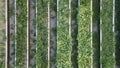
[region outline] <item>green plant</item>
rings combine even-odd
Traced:
[[[80,3],[78,11],[79,11],[78,14],[78,38],[77,36],[78,42],[78,62],[79,68],[90,68],[92,64],[92,60],[91,56],[92,58],[93,49],[91,43],[91,39],[92,41],[91,36],[91,28],[90,30],[91,20],[90,19],[92,15],[92,12],[90,8],[91,8],[90,5],[90,0],[81,0]]]
[[[5,43],[6,39],[5,32],[6,34],[5,30],[5,26],[4,28],[5,24],[5,1],[0,0],[0,68],[5,68]]]
[[[67,0],[60,0],[58,3],[58,8],[59,6],[58,10],[57,14],[58,12],[58,21],[57,26],[58,24],[57,29],[57,68],[71,68],[71,52],[72,48],[71,43],[71,36],[69,34],[69,1]]]
[[[27,47],[26,44],[27,46],[26,41],[27,43],[26,39],[27,41],[27,35],[26,37],[27,33],[27,1],[25,0],[16,0],[16,12],[17,10],[16,15],[16,67],[20,67],[25,68],[26,62],[25,63],[26,59],[26,57],[27,49],[26,51]]]
[[[47,68],[48,66],[47,67],[48,62],[48,58],[47,60],[48,54],[47,55],[48,49],[47,51],[48,43],[48,38],[47,40],[48,36],[48,19],[47,21],[48,17],[48,11],[47,13],[48,8],[46,7],[48,7],[47,3],[48,5],[48,0],[38,0],[37,3],[38,3],[37,6],[37,19],[36,23],[37,27],[37,49],[36,53],[37,67],[40,68]]]
[[[1,68],[5,68],[5,38],[6,40],[5,33],[5,29],[1,29],[3,30],[0,30],[1,31],[0,34],[1,38],[0,36],[0,64]],[[4,25],[4,24],[5,23],[1,24]],[[1,28],[1,27],[0,26],[0,28]]]
[[[5,68],[5,64],[3,60],[1,63],[0,61],[0,64],[1,68]]]
[[[109,1],[110,0],[103,0],[102,3],[101,17],[102,23],[101,23],[102,37],[102,41],[101,48],[102,46],[101,57],[102,59],[101,60],[102,62],[101,63],[103,68],[114,68],[115,66],[115,56],[112,55],[115,53],[115,42],[114,38],[113,25],[113,0]]]

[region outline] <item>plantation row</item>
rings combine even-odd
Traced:
[[[120,1],[118,0],[6,0],[7,4],[6,2],[7,7],[6,10],[7,14],[5,17],[5,13],[1,11],[0,15],[3,14],[6,19],[7,27],[5,32],[5,28],[4,27],[1,31],[2,26],[1,25],[6,25],[5,24],[4,20],[5,19],[0,17],[0,20],[2,20],[3,24],[1,24],[1,21],[0,22],[0,68],[32,68],[120,68],[120,48],[119,44],[120,39],[119,35],[120,29],[119,30],[120,24],[120,19],[119,21],[120,13],[119,5]],[[5,41],[5,35],[6,34],[7,34],[6,39]],[[5,1],[0,1],[3,2],[5,5]],[[6,46],[5,48],[5,43],[6,41]],[[4,49],[8,49],[8,51],[6,50]],[[0,7],[1,9],[1,4]]]
[[[5,42],[5,19],[4,16],[5,18],[4,12],[5,12],[4,8],[5,10],[4,4],[5,6],[5,2],[1,0],[0,1],[0,67],[4,68],[5,64],[4,62],[5,60],[5,46],[4,48]]]

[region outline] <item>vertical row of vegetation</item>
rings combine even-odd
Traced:
[[[92,64],[92,58],[91,58],[93,51],[92,53],[93,49],[91,43],[91,39],[92,41],[91,36],[91,19],[90,21],[92,13],[91,10],[90,4],[91,0],[80,0],[80,3],[78,11],[79,11],[78,14],[78,38],[77,36],[78,40],[78,62],[79,68],[91,68]]]
[[[57,0],[50,0],[50,68],[56,68],[56,63],[57,65],[56,61],[57,47]]]
[[[36,52],[36,2],[37,4],[36,0],[30,0],[30,57],[29,55],[30,62],[30,66],[28,67],[32,68],[36,68],[36,56],[35,58]]]
[[[29,56],[30,64],[29,68],[36,68],[34,67],[41,68],[101,68],[99,67],[106,68],[115,68],[116,64],[116,67],[120,67],[120,45],[119,47],[120,41],[120,35],[119,37],[120,31],[120,4],[120,0],[35,0],[30,0],[30,54]],[[16,13],[15,10],[15,0],[8,0],[10,1],[9,5],[10,12],[9,10],[10,19],[9,17],[10,23],[10,67],[12,68],[16,67],[17,68],[26,68],[27,60],[27,0],[16,0]],[[0,10],[0,68],[5,68],[5,33],[4,9]],[[0,0],[0,9],[4,7],[4,0]],[[50,3],[50,17],[48,21],[48,18],[48,3]],[[50,55],[48,55],[48,45],[50,45]],[[116,12],[115,23],[114,25],[114,16],[113,12]],[[48,30],[50,30],[50,41],[48,38]],[[114,7],[113,1],[115,1],[115,11],[113,11],[113,7]],[[50,19],[50,25],[50,29],[48,29],[48,22]],[[115,32],[114,34],[113,28],[115,24]],[[16,24],[15,23],[15,12],[16,14]],[[48,67],[48,63],[50,63],[50,67]],[[80,5],[77,4],[80,1]],[[15,35],[15,30],[16,30],[16,34]],[[47,59],[50,58],[50,60]],[[92,1],[92,6],[91,4]],[[16,45],[15,43],[16,40]],[[16,62],[15,60],[16,57]]]
[[[93,36],[92,42],[93,40],[93,49],[94,47],[93,52],[94,52],[93,57],[93,68],[100,68],[100,0],[93,0],[93,6],[92,4],[93,8],[93,28],[92,26],[93,31],[93,35],[92,38]]]
[[[57,68],[71,68],[71,53],[72,47],[70,41],[71,43],[71,38],[69,34],[69,1],[67,0],[59,0],[58,3],[58,7],[57,5],[58,9],[57,14],[58,12],[57,16],[58,14],[58,21],[57,26],[58,24],[57,29]]]
[[[70,4],[71,2],[71,7],[70,12],[71,10],[70,16],[71,14],[70,18],[71,16],[71,32],[72,42],[72,46],[71,59],[73,68],[78,68],[78,58],[77,60],[78,56],[78,42],[77,38],[78,30],[77,15],[78,11],[77,8],[78,10],[78,0],[71,0]]]
[[[5,68],[5,39],[6,41],[5,36],[5,0],[0,0],[0,66],[1,68]]]
[[[26,45],[27,41],[26,42],[27,38],[27,0],[16,0],[16,68],[25,68],[26,66],[26,61],[27,47],[26,49],[27,45],[26,47],[27,43]]]
[[[11,0],[10,1],[9,7],[10,11],[9,13],[10,17],[9,15],[10,23],[10,34],[11,32],[10,37],[11,35],[10,40],[10,67],[13,68],[14,68],[15,64],[15,1]]]
[[[101,18],[102,22],[101,23],[102,37],[102,45],[101,43],[102,49],[101,53],[102,59],[101,58],[102,63],[102,68],[115,68],[115,55],[114,57],[115,49],[115,43],[114,39],[113,24],[113,0],[108,1],[110,0],[102,0],[101,4],[102,3],[101,7],[102,5],[102,10],[100,11],[101,13]]]
[[[48,0],[37,0],[37,19],[36,23],[37,27],[37,46],[36,57],[37,67],[40,68],[47,68],[48,67],[47,63],[48,65],[48,53],[47,55],[48,52],[48,48],[47,50],[48,46],[48,19],[47,21],[48,17],[48,8],[46,7],[48,7],[47,3],[48,5]]]
[[[115,46],[117,47],[115,47],[116,55],[115,53],[116,59],[115,57],[116,61],[116,66],[119,67],[120,67],[120,0],[115,0],[115,14],[116,12],[115,21],[115,31],[116,35],[115,33],[116,37],[116,42]]]

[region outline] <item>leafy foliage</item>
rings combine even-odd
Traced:
[[[91,68],[92,65],[96,67],[99,66],[100,58],[101,60],[102,68],[114,68],[115,66],[115,55],[114,57],[115,49],[115,41],[114,37],[115,37],[113,30],[113,0],[102,0],[102,9],[100,13],[99,10],[99,6],[95,6],[99,3],[97,0],[93,0],[93,11],[91,11],[91,9],[90,4],[91,0],[80,0],[80,4],[78,7],[77,2],[79,0],[71,0],[71,10],[69,8],[69,0],[58,0],[58,6],[57,5],[57,0],[37,0],[37,6],[38,7],[32,6],[36,12],[35,8],[37,8],[37,21],[35,21],[31,20],[36,23],[32,24],[34,23],[30,24],[38,27],[36,27],[37,30],[36,39],[33,40],[33,43],[37,44],[36,49],[37,47],[37,52],[34,47],[32,50],[32,43],[30,46],[32,51],[30,53],[30,61],[34,56],[32,55],[35,55],[36,59],[36,67],[41,68],[47,68],[48,66],[48,57],[50,57],[50,64],[54,64],[59,68],[74,68],[75,66],[74,62],[78,61],[78,67],[81,68]],[[16,68],[25,68],[26,63],[27,43],[27,16],[27,0],[16,0],[16,6],[17,10],[16,15],[16,20],[17,18],[16,24],[17,29],[16,36],[16,63]],[[53,45],[56,41],[54,43],[53,38],[50,39],[50,45],[51,50],[50,51],[50,56],[48,56],[48,48],[47,50],[48,44],[48,2],[50,2],[50,12],[54,11],[56,15],[50,13],[51,15],[50,17],[51,21],[49,22],[53,22],[52,19],[55,19],[57,23],[57,27],[51,28],[50,36],[52,37],[55,35],[57,35],[57,50],[52,57],[51,58],[52,53],[51,53],[53,50],[56,51],[56,48],[55,50]],[[100,37],[99,36],[97,32],[93,32],[93,37],[91,34],[91,18],[93,15],[93,29],[95,29],[94,26],[96,26],[96,21],[98,24],[99,15],[101,18],[102,22],[100,26],[102,31],[102,36],[101,34],[102,42],[103,43],[98,43]],[[117,62],[117,65],[119,65],[119,44],[119,24],[119,10],[120,9],[116,10],[117,15],[116,16],[118,17],[116,23],[116,35],[118,29],[117,41],[116,46],[116,50],[118,53],[116,53],[118,57],[116,58]],[[5,64],[4,62],[1,62],[2,60],[5,56],[4,52],[0,52],[0,67],[4,68]],[[11,8],[15,6],[10,6],[10,17],[14,14],[14,10],[12,9]],[[71,12],[71,20],[72,26],[69,25],[69,18],[70,10]],[[2,46],[0,50],[4,51],[3,47],[4,43],[0,41],[0,46]],[[77,45],[72,42],[76,41],[78,41],[78,48],[73,45]],[[101,45],[102,50],[100,53],[99,47],[97,46]],[[69,30],[71,26],[71,32],[74,31],[72,32],[70,37]],[[14,35],[11,35],[11,40],[14,40]],[[102,58],[99,57],[98,53],[99,51]],[[11,29],[15,29],[12,27],[16,26],[12,24]],[[117,6],[116,4],[116,9],[119,8],[118,4]],[[93,45],[91,45],[91,41],[93,41]],[[78,50],[78,54],[74,53]],[[57,7],[58,7],[58,12],[57,10],[56,6]],[[13,46],[14,48],[14,45],[10,46],[12,47]],[[34,31],[34,29],[30,32]],[[35,64],[33,64],[34,68]],[[14,52],[13,51],[12,56]],[[35,11],[30,11],[33,12]],[[58,18],[55,17],[57,16]],[[77,26],[78,28],[75,27]],[[56,64],[57,61],[57,66]]]
[[[92,58],[91,60],[92,53],[93,47],[92,49],[91,40],[91,35],[90,28],[91,20],[90,22],[91,14],[92,14],[90,8],[90,0],[85,1],[87,0],[81,0],[81,1],[78,11],[79,11],[78,14],[78,38],[77,36],[78,42],[78,64],[80,68],[90,68],[92,64]]]
[[[115,57],[113,55],[115,51],[115,43],[114,39],[113,26],[113,21],[112,23],[113,15],[113,11],[112,13],[113,9],[113,0],[109,1],[110,0],[105,0],[103,1],[102,2],[102,6],[101,15],[102,25],[101,23],[102,35],[102,49],[101,53],[102,59],[102,67],[105,68],[114,68],[115,66]]]
[[[37,23],[36,21],[37,29],[37,53],[36,57],[37,61],[37,67],[40,68],[47,68],[48,66],[47,67],[48,62],[47,55],[48,57],[47,53],[48,49],[47,51],[48,42],[47,44],[48,38],[47,40],[48,36],[47,37],[48,33],[47,31],[49,30],[47,30],[48,26],[47,28],[48,24],[48,20],[47,22],[48,17],[47,14],[48,16],[47,11],[48,4],[47,6],[48,3],[47,2],[49,1],[45,0],[38,0],[37,3],[38,1],[37,12],[38,12],[37,15]]]
[[[5,29],[5,1],[0,0],[0,68],[5,68],[5,41],[6,39],[5,32],[6,34]]]
[[[20,67],[24,68],[26,64],[25,62],[26,60],[26,54],[27,51],[26,48],[27,50],[26,45],[27,40],[26,42],[27,35],[26,37],[27,33],[27,3],[26,5],[27,1],[25,0],[16,0],[16,8],[17,12],[16,17],[17,21],[16,19],[16,30],[17,28],[16,35],[16,58],[17,56],[16,63],[16,67]]]
[[[66,0],[67,1],[63,0],[61,0],[57,3],[59,3],[58,6],[59,6],[58,13],[58,20],[57,33],[57,37],[58,35],[57,40],[57,68],[71,68],[71,49],[72,51],[71,47],[71,43],[69,42],[71,42],[71,38],[69,34],[69,2]]]

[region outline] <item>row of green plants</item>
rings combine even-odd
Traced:
[[[58,7],[57,5],[58,9],[57,14],[58,12],[57,16],[58,14],[58,21],[57,26],[58,24],[57,29],[57,68],[71,68],[72,67],[71,64],[71,52],[72,48],[71,43],[71,36],[69,34],[69,1],[67,0],[62,0],[58,1]]]
[[[0,64],[1,68],[5,68],[5,45],[4,47],[5,43],[5,34],[4,36],[5,32],[5,29],[1,29],[3,30],[0,30],[0,36],[3,36],[1,37],[0,38],[1,38],[0,45]],[[3,21],[2,23],[4,24]],[[1,27],[0,26],[0,28],[1,28]]]
[[[27,43],[26,45],[27,40],[26,42],[27,38],[27,0],[16,0],[16,68],[20,68],[18,67],[23,68],[25,68],[26,64],[26,60],[27,46],[26,47]]]
[[[37,40],[36,38],[37,42],[37,46],[36,57],[37,67],[40,68],[47,68],[48,67],[47,63],[48,65],[48,48],[47,50],[48,44],[48,7],[47,9],[48,5],[48,0],[37,0],[37,19],[36,23],[37,27]]]
[[[0,0],[0,66],[1,68],[5,68],[5,43],[6,39],[5,35],[6,31],[5,33],[5,26],[4,28],[5,24],[5,12],[4,12],[5,10],[4,6],[5,8],[5,1]]]
[[[102,21],[100,27],[101,25],[102,35],[102,41],[101,48],[102,46],[101,57],[101,63],[103,68],[114,68],[115,66],[115,55],[114,57],[115,49],[115,42],[114,38],[113,25],[114,27],[113,22],[113,0],[109,1],[110,0],[103,0],[102,3],[101,7],[102,5],[102,9],[100,13],[101,13],[100,17],[101,15],[101,19]]]
[[[92,58],[91,57],[93,53],[93,48],[91,44],[91,39],[92,41],[91,36],[91,22],[90,17],[91,19],[92,13],[90,4],[90,0],[80,0],[80,4],[78,8],[78,20],[77,18],[78,22],[78,35],[77,40],[78,38],[78,64],[79,68],[91,68],[92,64]]]
[[[50,3],[50,9],[51,11],[55,11],[57,14],[58,21],[57,26],[57,28],[54,28],[50,30],[54,32],[58,31],[57,32],[57,53],[56,57],[51,57],[50,63],[51,63],[55,64],[55,60],[57,64],[56,63],[57,68],[72,68],[73,64],[71,63],[74,62],[74,58],[71,58],[72,55],[70,55],[75,53],[71,53],[72,51],[72,42],[73,40],[77,41],[78,39],[78,56],[76,57],[78,62],[78,67],[81,68],[89,68],[93,65],[94,67],[98,67],[100,63],[99,62],[100,57],[98,54],[99,50],[99,46],[98,41],[100,41],[99,38],[98,32],[93,32],[93,36],[92,37],[91,34],[91,20],[92,14],[90,0],[80,0],[80,5],[78,6],[74,4],[77,4],[72,2],[72,8],[71,21],[75,21],[76,19],[78,26],[78,35],[72,36],[70,36],[69,31],[70,26],[69,23],[69,16],[70,12],[69,7],[69,1],[62,0],[58,1],[58,6],[57,6],[57,2],[53,2],[56,0],[51,0]],[[114,68],[115,64],[115,58],[113,55],[115,52],[115,44],[113,29],[113,25],[112,21],[113,15],[113,0],[111,1],[105,1],[103,0],[102,3],[101,18],[102,22],[100,26],[101,26],[102,34],[102,41],[101,48],[102,46],[101,57],[101,63],[103,68]],[[37,32],[36,47],[37,49],[35,57],[36,57],[36,64],[38,68],[47,68],[48,66],[48,48],[47,50],[48,44],[48,0],[37,0],[37,15],[36,24]],[[23,0],[17,0],[16,5],[17,9],[16,16],[17,21],[16,22],[17,31],[16,34],[16,44],[17,42],[16,48],[17,46],[16,52],[16,56],[17,58],[16,63],[16,67],[20,68],[22,67],[24,68],[26,64],[26,54],[27,50],[26,46],[27,32],[27,1]],[[99,2],[94,0],[93,14],[93,30],[97,23],[98,25],[99,17],[99,10],[97,5]],[[0,63],[1,67],[5,65],[2,63]],[[91,41],[95,42],[93,43],[95,44],[91,45]],[[92,54],[95,58],[96,59],[92,59]],[[55,6],[59,7],[58,8],[58,11],[56,11],[57,9]],[[119,28],[115,28],[118,30],[119,30]],[[51,17],[51,19],[53,18],[55,17]],[[117,23],[115,23],[119,25],[117,27],[120,25]],[[74,25],[72,28],[74,29]],[[51,44],[52,46],[52,42],[51,40]],[[29,57],[32,58],[33,56]],[[13,12],[12,9],[11,12]],[[2,58],[4,56],[3,54]],[[77,11],[72,11],[75,10]],[[78,10],[78,15],[77,13]],[[73,59],[72,61],[70,60]],[[94,54],[93,52],[94,50]]]

